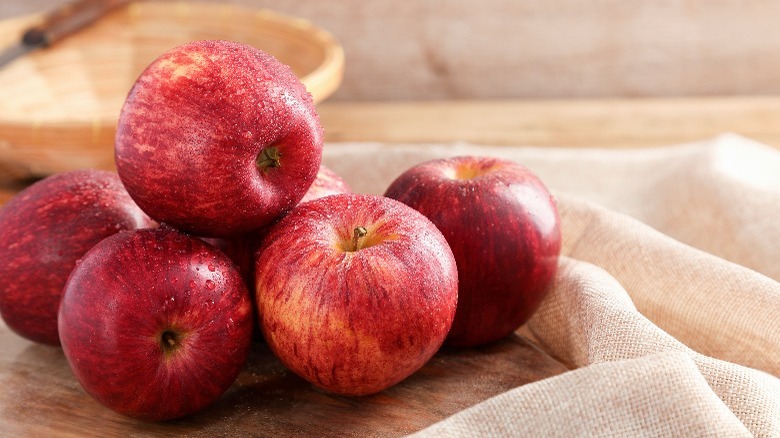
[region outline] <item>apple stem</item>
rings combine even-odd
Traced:
[[[357,251],[361,249],[364,239],[363,239],[367,234],[367,230],[364,226],[359,226],[354,229],[353,234],[352,245],[353,251]]]
[[[257,167],[263,170],[280,167],[281,154],[278,148],[274,146],[263,148],[263,150],[258,155],[256,159],[256,163]]]

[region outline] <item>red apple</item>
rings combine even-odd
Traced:
[[[167,227],[156,229],[123,232],[104,240],[87,253],[67,281],[59,313],[59,329],[64,353],[77,379],[88,393],[107,406],[124,415],[147,420],[162,420],[180,417],[199,411],[218,399],[234,381],[245,363],[249,350],[254,316],[249,294],[236,267],[224,254],[202,241]]]
[[[430,221],[409,207],[387,198],[371,195],[341,194],[316,199],[299,205],[270,230],[256,256],[256,299],[261,328],[271,349],[288,368],[314,385],[342,395],[364,395],[378,392],[402,380],[423,366],[439,349],[449,331],[457,302],[457,273],[454,258],[443,237]]]
[[[108,171],[80,170],[50,176],[28,187],[8,202],[0,211],[0,276],[3,280],[0,289],[0,313],[8,326],[16,333],[33,341],[59,346],[57,327],[57,312],[63,287],[68,276],[79,258],[97,243],[119,231],[154,226],[154,222],[149,219],[129,197],[117,175]]]
[[[457,346],[474,346],[495,341],[511,333],[527,321],[540,304],[556,272],[561,243],[559,218],[555,202],[542,181],[527,168],[512,161],[486,157],[457,157],[430,161],[410,168],[391,183],[385,194],[418,210],[431,220],[444,235],[456,258],[459,275],[459,304],[447,344]]]
[[[146,68],[130,91],[119,118],[115,146],[115,160],[119,174],[133,199],[152,218],[192,234],[213,237],[238,235],[267,225],[298,203],[315,178],[320,163],[323,144],[323,132],[311,96],[289,68],[270,55],[250,46],[228,41],[198,41],[178,46],[163,54]]]
[[[333,194],[347,193],[351,193],[352,190],[343,178],[325,165],[321,165],[314,181],[300,202],[304,202]]]

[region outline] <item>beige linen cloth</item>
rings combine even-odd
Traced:
[[[431,145],[327,144],[323,162],[346,178],[355,191],[381,194],[394,178],[409,166],[432,158],[460,155],[485,155],[505,157],[524,164],[540,176],[556,196],[562,221],[563,245],[559,272],[549,297],[520,332],[572,369],[566,373],[516,388],[463,411],[420,432],[418,436],[717,436],[780,437],[780,180],[780,151],[735,135],[725,135],[709,141],[661,148],[626,150],[595,150],[513,147],[483,147],[465,144]]]

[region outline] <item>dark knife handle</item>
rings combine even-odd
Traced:
[[[22,43],[28,46],[48,46],[73,33],[98,19],[111,10],[127,3],[131,0],[76,0],[57,9],[45,16],[42,23],[29,29],[23,34]]]

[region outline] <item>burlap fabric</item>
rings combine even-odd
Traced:
[[[670,147],[633,150],[596,150],[513,147],[485,147],[463,144],[433,145],[328,144],[324,162],[346,178],[356,191],[381,194],[393,178],[412,165],[432,158],[460,155],[492,155],[516,160],[537,172],[556,196],[562,220],[563,246],[559,273],[550,295],[521,333],[571,368],[569,372],[517,388],[472,407],[417,433],[421,436],[745,436],[780,437],[780,223],[780,151],[734,135],[726,135],[710,141]]]

